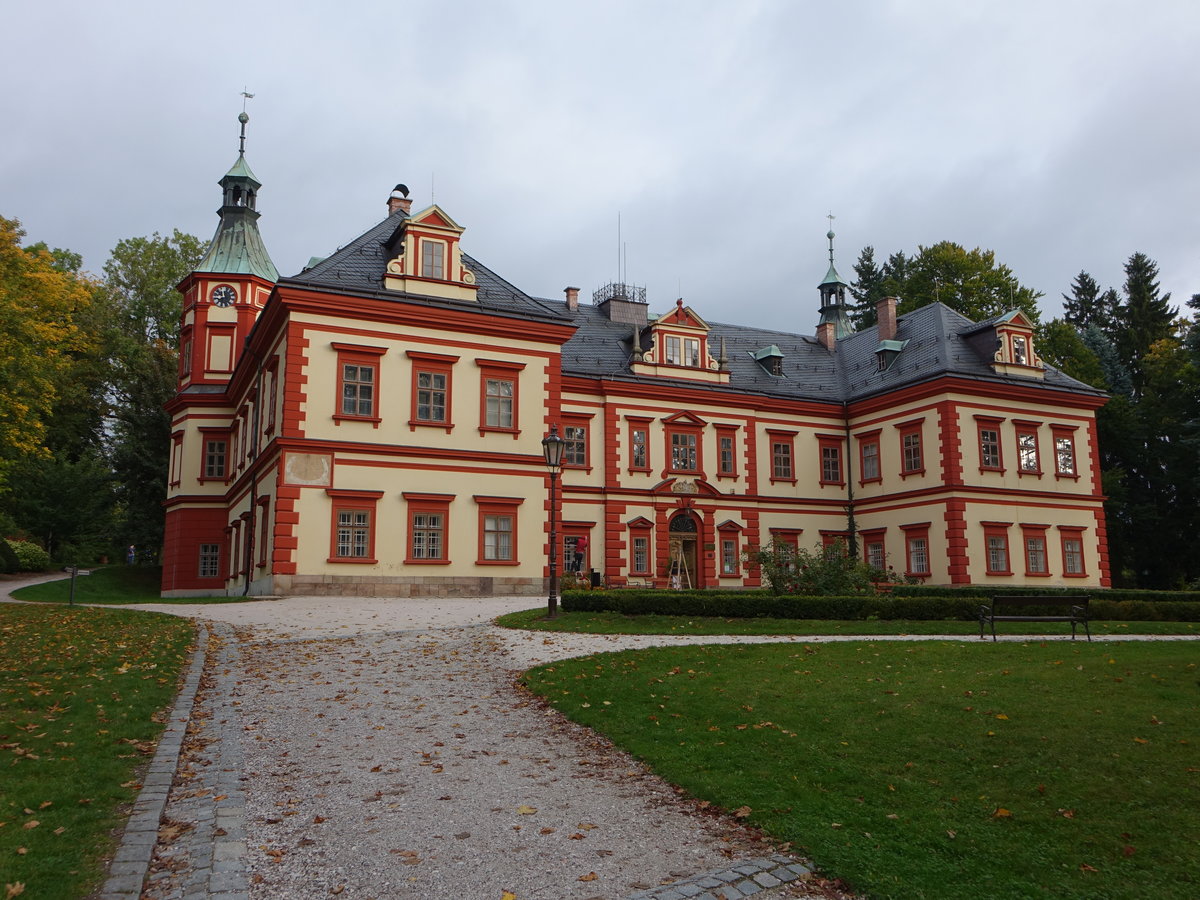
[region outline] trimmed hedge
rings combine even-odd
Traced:
[[[895,594],[843,596],[774,596],[761,592],[739,591],[683,591],[623,589],[612,591],[566,591],[562,596],[562,610],[570,612],[593,612],[610,611],[628,615],[661,615],[829,620],[860,620],[865,619],[931,621],[944,620],[978,621],[980,605],[990,593],[953,597],[941,595],[899,596]],[[1089,616],[1093,620],[1126,621],[1200,621],[1200,600],[1112,600],[1106,591],[1103,598],[1092,597]]]
[[[890,587],[893,596],[934,597],[959,597],[982,598],[1005,595],[1091,596],[1094,604],[1097,600],[1159,602],[1200,601],[1200,591],[1177,591],[1074,587],[1040,587],[1036,585],[1015,585],[993,586],[981,585],[959,586],[933,586],[896,584]]]

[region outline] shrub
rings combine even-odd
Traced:
[[[749,564],[759,566],[770,591],[775,595],[847,595],[873,593],[873,583],[882,579],[883,573],[847,553],[845,545],[839,541],[828,547],[817,545],[811,551],[797,548],[777,540],[767,547],[749,551],[744,555]]]
[[[35,544],[25,541],[15,541],[9,540],[5,543],[11,548],[19,564],[19,571],[28,572],[42,572],[48,569],[50,565],[50,556],[45,550]]]

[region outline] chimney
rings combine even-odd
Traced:
[[[579,305],[578,297],[580,288],[569,286],[564,289],[568,310],[577,312]]]
[[[834,323],[830,322],[819,324],[817,331],[817,339],[827,350],[834,351],[836,344],[836,327]]]
[[[896,319],[897,297],[886,297],[877,302],[876,309],[878,328],[878,339],[881,341],[894,339],[896,334]]]
[[[402,184],[397,184],[389,196],[387,204],[389,215],[395,214],[397,210],[401,210],[407,215],[411,210],[412,200],[408,197],[409,191],[406,185]]]

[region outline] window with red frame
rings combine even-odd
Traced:
[[[631,418],[628,422],[629,454],[628,469],[636,471],[646,471],[650,470],[649,449],[649,419]]]
[[[412,565],[443,565],[449,563],[448,546],[449,507],[454,495],[406,492],[402,494],[407,510],[408,532],[405,563]]]
[[[879,438],[880,432],[879,430],[858,435],[860,455],[860,484],[881,481],[880,442]]]
[[[1042,472],[1040,462],[1038,427],[1040,423],[1014,420],[1016,431],[1018,470],[1019,475],[1035,475],[1040,476]]]
[[[258,512],[259,522],[259,553],[257,565],[260,569],[266,566],[268,556],[270,531],[270,497],[260,499]]]
[[[670,473],[698,473],[700,469],[700,432],[695,429],[683,429],[676,427],[668,427],[668,438],[670,450]]]
[[[642,516],[628,524],[631,551],[629,563],[630,575],[644,576],[652,574],[652,523]]]
[[[770,482],[796,482],[794,442],[795,432],[772,431],[768,430],[771,456]]]
[[[1048,526],[1038,526],[1022,525],[1022,537],[1024,548],[1026,575],[1031,576],[1046,576],[1050,574],[1049,569],[1047,551],[1046,533]]]
[[[460,357],[409,350],[406,355],[412,360],[412,388],[410,428],[414,429],[418,426],[444,427],[448,432],[453,428],[452,415],[452,369]]]
[[[564,440],[563,465],[584,468],[589,467],[590,463],[588,431],[590,427],[589,418],[563,416],[562,436]]]
[[[172,439],[169,469],[169,485],[175,486],[181,483],[181,478],[183,463],[183,447],[184,433],[181,431],[172,434]]]
[[[497,431],[512,433],[515,439],[519,432],[518,424],[519,374],[526,364],[506,361],[480,359],[476,361],[480,369],[480,393],[481,397],[480,432]]]
[[[820,484],[843,485],[844,481],[842,466],[842,446],[840,437],[818,436],[820,456]]]
[[[1060,538],[1064,577],[1086,577],[1086,570],[1083,539],[1084,528],[1060,526]]]
[[[986,572],[991,575],[1012,575],[1009,550],[1008,530],[1012,523],[995,523],[983,522]]]
[[[1004,419],[992,417],[976,416],[977,429],[979,446],[979,466],[981,470],[1004,472],[1003,463],[1000,427]]]
[[[925,577],[931,574],[931,566],[929,536],[929,523],[902,526],[905,537],[906,574],[915,577]]]
[[[736,477],[737,473],[736,446],[736,428],[718,426],[717,427],[718,465],[718,477]]]
[[[446,246],[444,242],[424,239],[420,241],[421,251],[422,277],[432,279],[445,280],[445,252]]]
[[[769,532],[772,544],[780,544],[795,550],[799,550],[799,539],[802,533],[802,529],[777,528],[771,528]]]
[[[1056,476],[1063,478],[1077,478],[1078,474],[1076,456],[1074,428],[1067,426],[1051,426],[1054,443],[1054,451]]]
[[[375,558],[376,512],[378,499],[383,496],[383,491],[346,490],[327,488],[326,492],[332,499],[332,521],[331,550],[328,562],[373,564],[377,562]]]
[[[478,565],[518,565],[518,509],[524,498],[476,497],[479,519],[479,550]]]
[[[859,532],[863,548],[864,560],[871,568],[879,570],[886,570],[887,566],[885,539],[886,529],[872,529]]]
[[[336,422],[347,420],[362,420],[379,423],[379,374],[381,357],[386,353],[386,348],[362,346],[335,342],[331,344],[338,354],[338,402],[333,417]]]
[[[264,433],[269,435],[275,431],[276,423],[276,409],[278,401],[278,372],[279,356],[273,356],[267,366],[265,372],[266,386],[264,402],[266,407],[265,412],[265,418]]]
[[[740,575],[740,536],[741,526],[737,523],[731,521],[718,526],[718,531],[720,543],[720,557],[721,575],[728,577]]]
[[[199,545],[198,578],[218,578],[220,574],[220,545],[215,543],[203,543]]]
[[[900,430],[900,444],[902,467],[901,473],[902,477],[923,474],[924,469],[921,421],[900,424],[896,427]]]

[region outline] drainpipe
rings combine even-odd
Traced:
[[[843,414],[846,439],[846,467],[845,465],[847,484],[847,533],[848,537],[847,548],[848,552],[852,558],[858,559],[858,549],[857,526],[855,514],[855,504],[853,486],[852,445],[851,428],[849,420],[847,402],[843,400]]]

